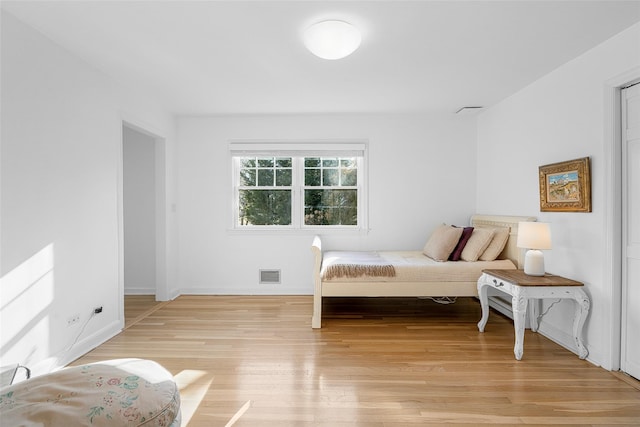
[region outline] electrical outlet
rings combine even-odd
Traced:
[[[79,314],[75,314],[67,319],[67,326],[71,326],[79,322],[80,320],[80,316]]]

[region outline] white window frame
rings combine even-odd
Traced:
[[[362,140],[354,141],[341,140],[328,142],[275,142],[253,141],[229,141],[229,160],[231,165],[231,192],[230,231],[242,233],[252,232],[303,233],[334,233],[353,232],[360,233],[368,231],[368,176],[367,172],[368,156],[368,143]],[[304,225],[304,192],[305,188],[304,183],[304,157],[357,157],[357,170],[358,210],[357,225]],[[259,225],[243,226],[238,224],[239,180],[240,157],[255,157],[292,157],[292,224],[287,226],[281,225]]]

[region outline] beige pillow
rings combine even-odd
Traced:
[[[465,261],[477,261],[480,256],[485,250],[491,242],[494,232],[494,230],[490,228],[475,228],[471,236],[463,250],[460,258]]]
[[[510,228],[506,227],[498,227],[493,229],[494,233],[493,237],[490,243],[482,254],[480,255],[479,259],[482,261],[492,261],[496,259],[502,252],[506,244],[509,237]]]
[[[436,228],[425,245],[423,252],[425,255],[437,261],[447,261],[451,253],[455,248],[462,234],[464,228],[453,227],[449,225],[443,224]]]

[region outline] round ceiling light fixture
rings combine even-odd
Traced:
[[[360,46],[361,40],[361,35],[358,29],[346,22],[337,20],[325,20],[317,23],[307,28],[304,34],[304,44],[313,54],[321,58],[330,60],[341,59],[351,54]]]

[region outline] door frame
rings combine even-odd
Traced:
[[[166,138],[156,131],[151,129],[148,125],[141,125],[132,120],[123,118],[120,123],[121,129],[126,127],[150,137],[154,140],[155,166],[155,294],[157,301],[166,301],[170,299],[168,286],[167,239],[167,207],[166,157],[167,147]],[[124,138],[122,130],[119,148],[118,167],[118,248],[119,271],[118,273],[122,300],[124,300],[124,156]]]
[[[603,283],[609,284],[611,311],[609,334],[609,353],[608,357],[609,365],[604,367],[613,371],[619,371],[621,366],[622,324],[622,195],[622,174],[621,89],[640,80],[640,67],[635,67],[606,81],[604,87],[604,150],[605,186],[607,190],[605,196],[604,223],[605,251]]]
[[[629,257],[624,245],[629,246],[628,235],[630,225],[633,217],[629,215],[630,200],[627,199],[633,187],[629,187],[630,179],[632,172],[627,165],[631,164],[628,159],[629,151],[628,138],[625,126],[621,126],[622,173],[621,187],[622,191],[622,243],[621,247],[622,255],[621,259],[622,273],[622,280],[621,331],[621,355],[620,370],[630,375],[640,378],[636,368],[637,363],[635,359],[626,357],[630,354],[628,347],[632,335],[634,335],[631,329],[632,324],[630,314],[633,310],[633,306],[627,303],[630,289],[629,268]],[[628,97],[627,91],[633,86],[637,86],[636,91],[640,87],[640,82],[636,82],[621,89],[621,124],[624,125],[629,116],[626,104]],[[629,363],[634,365],[633,374],[631,374]]]

